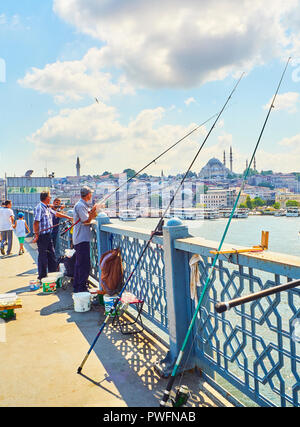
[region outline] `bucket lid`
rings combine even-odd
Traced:
[[[90,292],[75,292],[77,293],[73,293],[73,298],[74,296],[76,297],[80,297],[78,298],[83,297],[91,297],[91,296]]]
[[[52,283],[56,282],[55,277],[44,277],[46,278],[42,278],[41,281],[43,283]]]

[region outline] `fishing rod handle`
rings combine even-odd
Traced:
[[[280,285],[251,294],[247,296],[238,298],[225,302],[220,302],[215,305],[215,310],[219,313],[225,312],[231,308],[249,302],[274,294],[296,287],[300,285],[300,279],[288,282],[282,285]]]
[[[160,402],[160,407],[165,407],[169,399],[171,390],[175,380],[175,376],[171,376],[169,380],[165,390],[164,393],[162,400]]]

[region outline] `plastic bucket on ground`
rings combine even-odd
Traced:
[[[56,286],[57,286],[55,277],[46,277],[41,280],[43,289],[43,292],[51,293],[56,291]]]
[[[61,272],[51,272],[53,273],[48,273],[47,278],[52,278],[50,279],[55,280],[58,287],[61,287],[61,278],[65,275]]]
[[[30,280],[29,285],[30,285],[30,289],[31,291],[38,290],[40,288],[40,284],[39,280]]]
[[[118,296],[118,294],[111,296],[107,294],[106,293],[103,297],[103,299],[105,310],[105,315],[107,315],[110,313],[111,309],[113,306],[115,301]],[[110,314],[110,317],[115,317],[115,312],[114,312]],[[117,309],[119,307],[119,303],[118,305]],[[118,309],[117,312],[118,313],[119,313]]]
[[[85,312],[90,310],[91,304],[91,294],[88,292],[79,292],[77,293],[73,293],[74,309],[77,312]]]

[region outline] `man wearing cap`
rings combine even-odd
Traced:
[[[74,205],[73,222],[74,224],[79,221],[73,228],[73,243],[75,251],[75,259],[74,278],[73,287],[74,293],[87,291],[87,280],[89,276],[90,268],[90,246],[91,234],[90,225],[92,220],[96,218],[97,214],[95,204],[91,209],[92,191],[90,188],[85,186],[80,190],[81,199]]]

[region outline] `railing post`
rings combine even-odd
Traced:
[[[99,268],[99,288],[101,291],[101,285],[100,287],[101,279],[100,259],[102,255],[102,254],[111,249],[110,247],[109,234],[110,233],[104,232],[100,229],[103,224],[109,224],[110,222],[110,218],[104,213],[99,213],[96,218],[97,224],[97,244],[98,260],[97,260]]]
[[[188,229],[178,218],[171,218],[163,228],[164,248],[164,255],[166,282],[166,289],[168,313],[168,319],[170,347],[165,359],[157,362],[156,366],[161,376],[168,377],[171,373],[187,332],[191,316],[191,309],[189,285],[189,261],[187,252],[176,250],[174,247],[174,239],[189,237]],[[191,369],[195,366],[193,353],[189,354],[192,340],[190,336],[185,349],[185,353],[181,362],[178,372]],[[187,353],[189,356],[187,360]]]

